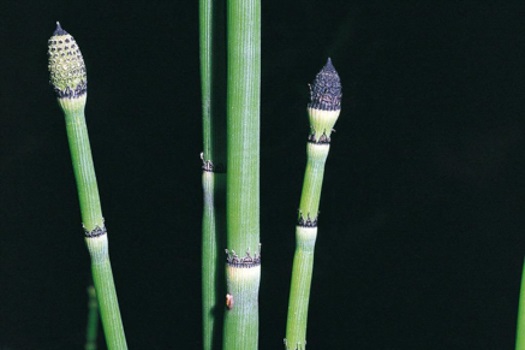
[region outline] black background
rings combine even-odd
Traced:
[[[265,0],[262,5],[261,228],[264,261],[260,297],[260,349],[282,349],[294,237],[294,225],[305,161],[304,147],[308,126],[305,110],[309,83],[330,56],[341,77],[344,90],[342,113],[336,127],[325,175],[308,330],[308,349],[513,349],[522,258],[525,250],[523,200],[524,193],[525,31],[524,6],[517,1],[288,1]],[[198,48],[198,1],[152,1],[144,2],[2,1],[1,8],[0,181],[0,349],[78,349],[83,346],[87,299],[85,290],[90,280],[89,259],[84,243],[63,118],[48,81],[46,46],[58,20],[78,41],[87,65],[89,83],[87,117],[104,213],[109,232],[111,259],[130,349],[198,349],[200,345],[200,222],[202,202],[199,154],[202,148]]]

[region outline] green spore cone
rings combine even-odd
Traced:
[[[87,93],[87,79],[85,63],[81,52],[74,38],[62,28],[58,22],[52,37],[48,40],[48,51],[50,78],[50,82],[53,87],[59,99],[76,99],[83,96]]]

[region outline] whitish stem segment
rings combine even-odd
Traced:
[[[342,92],[340,79],[329,58],[328,61],[310,86],[311,99],[307,109],[309,116],[311,130],[307,144],[307,161],[296,229],[296,247],[293,264],[288,312],[286,335],[284,342],[286,350],[303,350],[306,346],[306,336],[308,308],[314,260],[314,251],[317,235],[318,213],[325,165],[330,147],[332,129],[340,113]]]
[[[86,244],[91,257],[91,264],[94,284],[99,305],[102,322],[108,348],[112,350],[127,349],[126,342],[117,299],[109,257],[107,234],[101,208],[100,201],[84,111],[86,103],[87,91],[87,79],[84,61],[81,53],[73,37],[60,27],[58,21],[56,29],[48,43],[49,49],[48,53],[51,82],[57,95],[58,101],[65,115],[66,128],[77,187],[81,214]]]

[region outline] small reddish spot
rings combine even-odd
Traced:
[[[234,306],[234,300],[232,295],[230,294],[226,294],[226,308],[227,306],[228,310],[232,310]]]

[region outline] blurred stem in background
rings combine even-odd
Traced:
[[[330,135],[340,113],[342,92],[340,79],[329,58],[328,61],[310,86],[311,99],[307,109],[309,117],[311,132],[308,137],[307,148],[307,161],[296,229],[296,247],[293,263],[285,342],[286,350],[305,350],[308,308],[314,260],[314,251],[317,233],[319,205],[325,165],[330,147]]]
[[[99,319],[98,310],[98,304],[96,298],[96,292],[94,286],[90,286],[87,288],[88,300],[88,314],[86,330],[86,339],[85,350],[97,350],[98,323]]]
[[[48,42],[49,49],[48,53],[49,61],[50,79],[58,99],[59,104],[65,115],[66,128],[74,173],[76,181],[85,240],[91,259],[92,274],[108,349],[113,350],[127,349],[127,346],[119,309],[109,256],[107,233],[102,212],[84,111],[87,97],[87,80],[85,64],[81,53],[73,37],[63,29],[57,21],[57,28]]]
[[[203,198],[202,247],[202,306],[203,350],[219,349],[222,342],[222,329],[224,314],[224,297],[225,293],[224,272],[224,251],[226,230],[225,221],[225,186],[226,128],[225,111],[226,69],[225,65],[224,28],[225,6],[223,0],[199,0],[200,38],[200,56],[203,132],[202,174]]]

